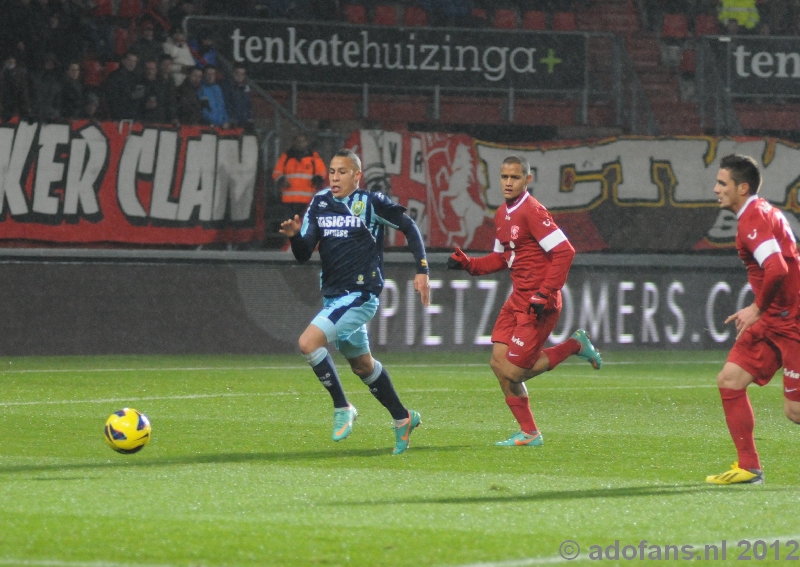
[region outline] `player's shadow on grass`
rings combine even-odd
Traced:
[[[665,486],[633,486],[627,487],[550,491],[540,491],[522,494],[517,493],[454,497],[393,499],[385,500],[351,501],[333,502],[329,505],[340,506],[414,504],[451,504],[460,505],[469,504],[502,503],[533,501],[566,500],[575,500],[601,498],[619,498],[665,496],[677,496],[715,489],[707,483],[697,483],[687,483]],[[774,487],[773,491],[783,491],[781,487]],[[759,486],[758,490],[771,490],[768,488]]]
[[[256,462],[268,463],[273,462],[286,463],[336,459],[346,460],[355,458],[391,457],[391,446],[372,449],[333,448],[329,450],[301,451],[266,453],[226,453],[155,458],[143,458],[139,455],[112,455],[110,460],[102,462],[82,462],[55,464],[32,464],[0,466],[0,474],[27,472],[40,472],[74,470],[103,470],[132,467],[156,467],[219,463],[220,464]],[[444,448],[440,447],[416,447],[414,452],[428,451],[457,450],[463,447],[452,446]],[[403,457],[393,457],[398,460]]]

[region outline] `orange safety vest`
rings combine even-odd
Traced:
[[[288,188],[282,189],[282,203],[299,203],[306,204],[310,202],[317,190],[312,183],[312,177],[316,175],[326,178],[327,173],[325,164],[317,152],[313,152],[312,155],[306,156],[299,160],[287,157],[287,153],[282,154],[273,171],[273,178],[277,180],[281,176],[285,176],[289,184]]]

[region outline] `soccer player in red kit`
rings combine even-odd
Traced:
[[[542,446],[543,440],[533,418],[525,381],[553,368],[571,355],[577,355],[589,361],[598,370],[603,362],[584,330],[578,330],[565,342],[543,350],[543,345],[557,324],[562,307],[561,290],[565,283],[575,252],[564,233],[558,228],[549,212],[526,190],[532,179],[529,162],[521,157],[509,156],[502,163],[500,177],[505,203],[498,208],[495,216],[496,238],[494,251],[486,256],[473,259],[457,248],[448,261],[448,268],[465,270],[472,275],[482,275],[509,269],[514,290],[501,309],[492,334],[493,349],[490,365],[499,382],[509,408],[519,424],[520,430],[509,438],[495,444],[507,446]]]
[[[800,424],[800,262],[794,236],[782,212],[757,195],[761,185],[761,175],[755,160],[747,156],[729,155],[722,158],[714,190],[720,207],[734,212],[738,219],[736,245],[739,256],[745,265],[756,301],[727,318],[725,323],[734,322],[737,330],[736,340],[717,379],[727,424],[738,454],[738,460],[727,472],[706,477],[706,481],[715,484],[763,484],[764,478],[754,440],[754,415],[746,390],[752,382],[763,387],[783,365],[784,411],[787,418]]]

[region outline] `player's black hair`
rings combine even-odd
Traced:
[[[362,164],[360,159],[356,153],[351,150],[346,148],[342,148],[335,153],[333,157],[342,157],[350,159],[354,165],[357,171],[362,171]]]
[[[762,181],[761,174],[757,163],[752,157],[738,154],[730,154],[722,158],[719,165],[720,169],[725,169],[729,171],[731,178],[735,184],[748,183],[750,194],[756,194],[760,189]]]
[[[522,168],[522,172],[525,178],[531,174],[531,167],[529,162],[524,158],[517,155],[511,155],[504,159],[503,164],[519,164]]]

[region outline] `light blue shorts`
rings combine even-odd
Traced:
[[[370,293],[362,292],[352,292],[343,296],[332,298],[323,298],[323,310],[310,322],[324,332],[329,342],[334,341],[337,349],[348,360],[370,352],[368,334],[366,324],[373,318],[377,311],[379,303],[378,297]]]

